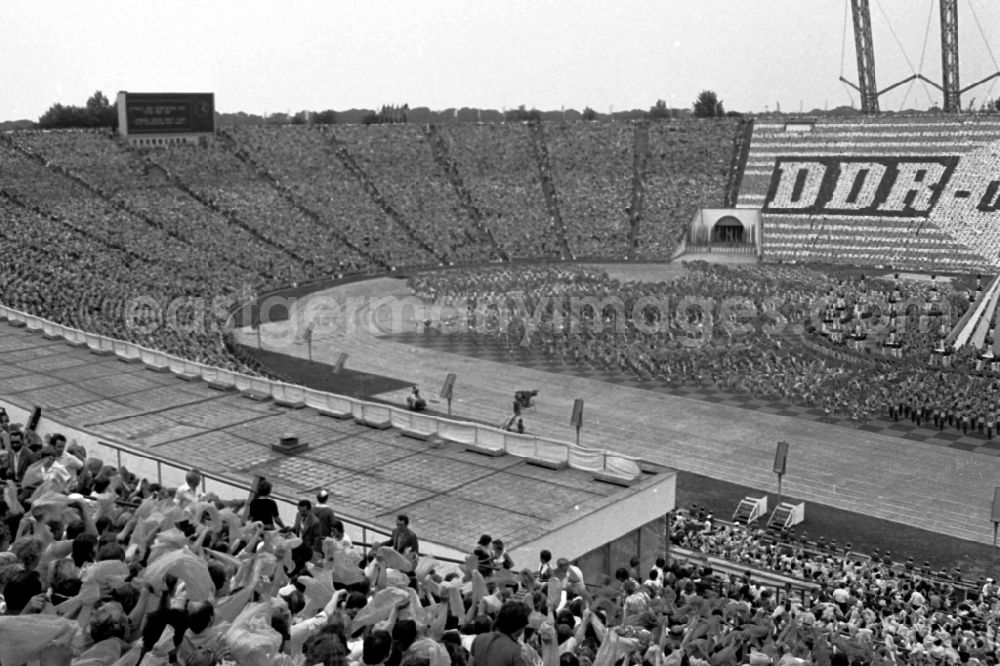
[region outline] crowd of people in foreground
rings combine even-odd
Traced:
[[[673,523],[673,544],[796,579],[796,591],[765,587],[751,576],[721,576],[703,561],[659,558],[649,571],[638,571],[638,557],[608,576],[586,581],[580,568],[543,550],[539,562],[514,562],[502,541],[483,534],[463,562],[444,562],[420,553],[420,540],[402,514],[388,539],[372,544],[352,544],[326,490],[299,501],[294,521],[285,525],[266,478],[257,482],[249,501],[204,494],[202,474],[192,469],[181,487],[166,488],[104,463],[58,433],[44,437],[6,422],[0,430],[0,474],[4,483],[0,517],[0,665],[64,664],[94,666],[245,664],[341,665],[348,664],[570,666],[800,664],[1000,664],[996,630],[1000,599],[992,579],[969,596],[915,568],[777,543],[741,525],[722,525],[702,513],[677,511]]]
[[[570,266],[504,266],[429,273],[413,277],[409,283],[419,297],[448,306],[439,311],[451,319],[435,323],[445,333],[470,336],[476,343],[497,346],[512,354],[537,354],[588,367],[596,367],[668,384],[704,386],[820,408],[828,415],[861,423],[874,418],[920,417],[929,423],[937,412],[943,424],[987,436],[996,430],[995,396],[1000,393],[1000,380],[970,347],[953,354],[950,369],[928,363],[981,291],[983,281],[912,281],[893,276],[844,275],[805,266],[722,265],[691,261],[676,278],[658,283],[618,281],[599,269]],[[852,349],[850,335],[861,339]]]

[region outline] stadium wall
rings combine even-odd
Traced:
[[[872,265],[943,273],[992,271],[1000,265],[1000,118],[992,117],[888,117],[826,122],[756,123],[737,201],[738,207],[761,209],[762,251],[764,260]]]

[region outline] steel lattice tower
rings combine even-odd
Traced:
[[[957,0],[940,0],[941,47],[942,57],[942,90],[944,97],[944,104],[943,111],[951,113],[956,113],[961,111],[959,72],[958,31]]]
[[[869,5],[869,0],[852,0],[851,3],[854,31],[859,84],[856,88],[860,91],[861,111],[865,114],[879,114],[878,94],[875,81],[874,53]],[[957,72],[957,47],[956,49],[956,74]],[[944,4],[942,1],[942,15]]]

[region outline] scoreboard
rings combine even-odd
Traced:
[[[138,93],[120,92],[118,96],[119,122],[119,132],[124,135],[164,135],[187,134],[209,134],[214,132],[214,93]]]

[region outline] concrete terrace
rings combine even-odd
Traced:
[[[534,466],[512,456],[491,457],[467,451],[457,445],[413,439],[393,429],[381,430],[325,416],[311,409],[292,409],[213,389],[201,381],[186,381],[168,374],[44,338],[41,334],[0,323],[0,403],[27,411],[42,406],[41,433],[77,428],[95,441],[106,440],[248,485],[255,474],[263,475],[274,481],[274,495],[293,499],[313,496],[318,488],[327,488],[337,512],[390,531],[397,513],[407,512],[420,538],[461,552],[469,550],[484,530],[516,547],[637,493],[650,484],[644,481],[629,489],[594,481],[589,474],[574,470],[555,471]],[[271,450],[271,445],[288,433],[310,444],[305,452],[292,456]]]

